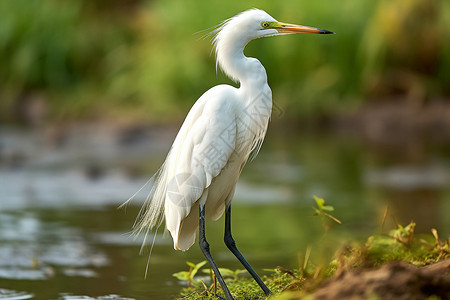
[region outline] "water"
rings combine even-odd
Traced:
[[[0,299],[175,299],[182,286],[171,274],[187,269],[186,261],[198,262],[204,259],[196,244],[187,252],[174,251],[168,234],[159,233],[150,265],[148,278],[144,279],[148,248],[139,256],[142,237],[134,239],[128,233],[146,193],[141,194],[124,210],[117,210],[118,206],[142,186],[162,161],[175,132],[158,130],[124,137],[103,128],[75,131],[61,142],[47,141],[38,134],[4,129],[0,133]],[[239,248],[259,273],[264,274],[263,268],[273,268],[279,265],[289,268],[299,267],[299,255],[311,245],[313,262],[319,263],[331,255],[339,245],[350,239],[360,239],[381,231],[381,222],[385,209],[390,207],[384,231],[397,222],[405,224],[412,220],[417,222],[419,232],[427,232],[436,227],[442,237],[450,236],[450,152],[448,146],[424,143],[411,150],[409,144],[399,148],[374,147],[352,137],[326,134],[284,133],[270,131],[259,157],[245,168],[233,203],[233,232]],[[207,223],[207,236],[217,263],[230,269],[242,268],[223,244],[223,219]],[[313,214],[313,195],[322,197],[335,208],[334,214],[344,224],[325,229],[321,220]]]

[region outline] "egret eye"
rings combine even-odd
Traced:
[[[263,28],[268,28],[270,24],[268,23],[270,22],[263,22],[262,25]]]

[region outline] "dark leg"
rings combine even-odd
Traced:
[[[242,255],[237,248],[234,240],[231,233],[231,205],[226,207],[225,220],[225,234],[224,239],[225,243],[230,250],[237,258],[247,270],[264,292],[267,295],[272,294],[272,293],[252,268]]]
[[[234,300],[224,280],[219,271],[217,266],[214,261],[210,253],[209,243],[206,241],[205,230],[205,212],[204,205],[199,205],[200,212],[199,215],[199,245],[204,255],[208,261],[215,274],[215,275],[221,286],[223,290],[227,300]]]

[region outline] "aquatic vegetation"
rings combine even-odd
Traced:
[[[326,204],[324,199],[316,196],[314,196],[314,199],[317,205],[317,208],[313,208],[315,212],[315,214],[314,215],[328,218],[339,224],[342,224],[342,222],[335,217],[330,214],[330,212],[334,211],[334,207],[330,205]]]
[[[200,269],[208,262],[206,261],[202,261],[196,264],[195,264],[191,262],[186,262],[189,267],[189,271],[181,271],[173,274],[173,276],[182,281],[187,281],[187,285],[190,286],[194,284],[199,282],[199,280],[195,279],[195,276]]]

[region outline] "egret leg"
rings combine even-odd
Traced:
[[[215,275],[221,286],[224,292],[225,296],[227,300],[234,300],[221,274],[220,273],[218,268],[211,255],[210,250],[209,244],[206,239],[205,232],[205,205],[199,205],[199,245],[203,253],[210,265],[213,270]]]
[[[273,294],[272,293],[260,278],[243,256],[237,248],[234,240],[231,233],[231,205],[228,205],[226,209],[225,216],[225,232],[224,239],[225,243],[229,249],[236,257],[247,270],[264,292],[267,295]]]

